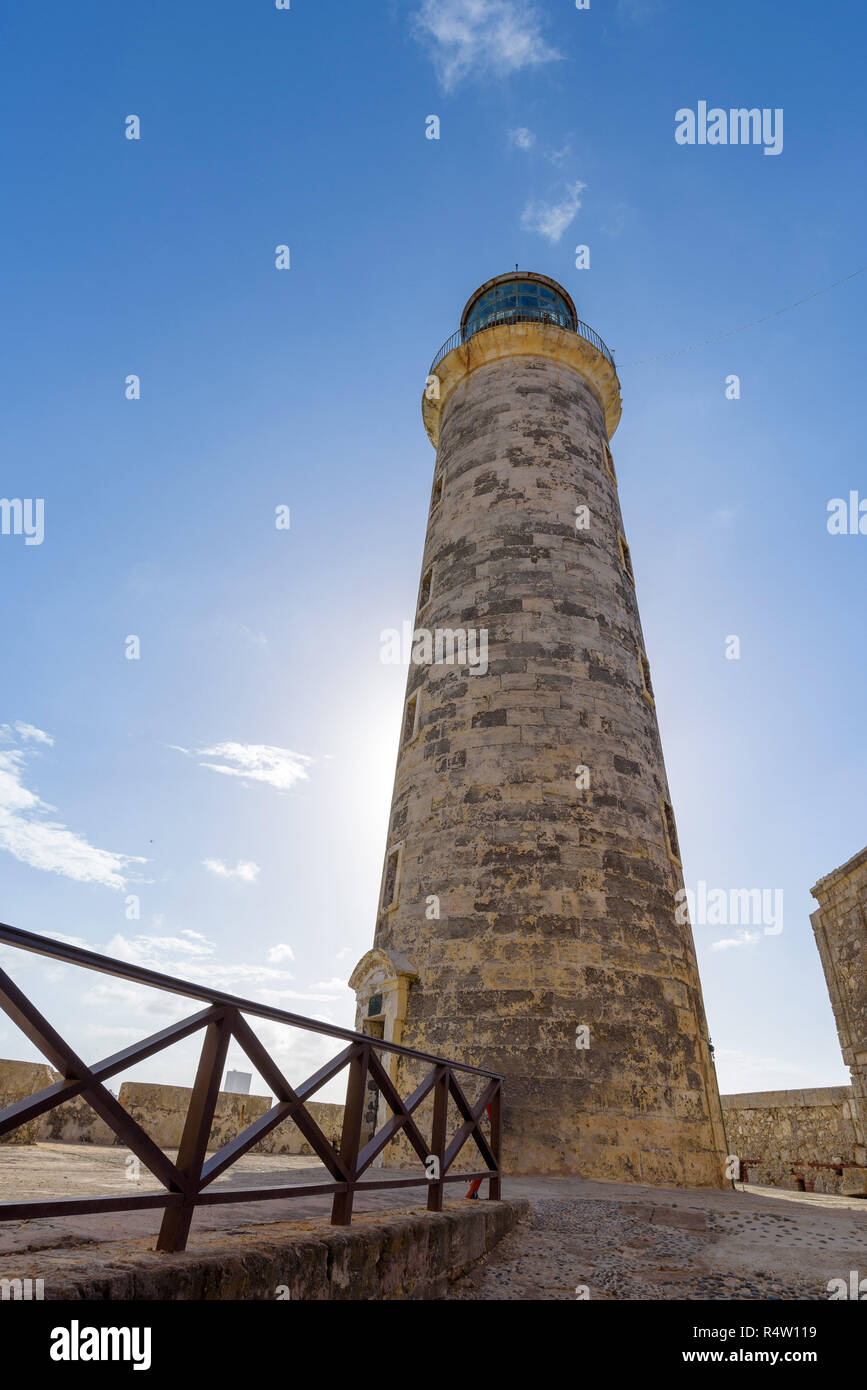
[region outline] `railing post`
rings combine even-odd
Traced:
[[[434,1179],[430,1181],[427,1202],[427,1211],[442,1212],[443,1202],[445,1149],[446,1143],[446,1122],[449,1088],[449,1069],[444,1066],[438,1069],[438,1074],[434,1089],[434,1104],[431,1137],[431,1154],[438,1159],[439,1180]]]
[[[156,1250],[170,1253],[185,1249],[196,1202],[196,1194],[200,1180],[231,1034],[231,1024],[228,1016],[224,1014],[207,1025],[198,1067],[177,1158],[177,1167],[183,1176],[191,1179],[192,1189],[186,1193],[182,1203],[165,1210],[156,1246]]]
[[[497,1175],[490,1178],[488,1196],[490,1200],[501,1200],[501,1109],[502,1087],[498,1084],[495,1094],[491,1102],[490,1116],[491,1120],[491,1135],[490,1146],[497,1163]]]
[[[351,1220],[357,1173],[357,1167],[366,1091],[370,1046],[362,1043],[349,1063],[340,1150],[340,1157],[350,1175],[347,1192],[335,1194],[332,1206],[331,1225],[349,1225]]]

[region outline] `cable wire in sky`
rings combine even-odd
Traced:
[[[796,301],[737,328],[732,329],[698,343],[643,359],[625,363],[617,363],[618,370],[622,367],[633,367],[671,358],[691,352],[752,328],[781,315],[822,295],[867,271],[867,264],[854,272]]]

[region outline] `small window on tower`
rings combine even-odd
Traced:
[[[608,444],[604,441],[603,446],[603,459],[606,470],[609,474],[617,486],[617,479],[612,454]]]
[[[401,747],[405,747],[415,738],[419,730],[420,706],[420,690],[416,690],[406,701]]]
[[[442,500],[443,492],[444,475],[441,473],[434,479],[431,505],[431,511],[435,510],[440,504]]]
[[[621,533],[618,533],[618,545],[621,564],[631,583],[635,584],[634,574],[632,564],[630,551],[627,542]]]
[[[651,679],[649,662],[645,653],[641,650],[638,651],[638,661],[641,678],[642,688],[643,693],[652,705],[654,703],[654,697]]]
[[[423,609],[427,605],[430,600],[432,592],[432,584],[433,568],[431,565],[423,574],[421,584],[419,603],[419,609]]]
[[[680,852],[673,810],[672,805],[660,797],[660,805],[662,812],[667,851],[671,859],[681,868]]]
[[[402,862],[403,843],[389,852],[387,856],[383,881],[381,909],[384,913],[397,906],[400,888],[400,873]]]

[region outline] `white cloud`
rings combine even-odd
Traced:
[[[712,943],[711,948],[715,951],[721,951],[748,945],[753,945],[760,940],[760,933],[757,932],[753,933],[746,930],[741,930],[736,937],[723,939]]]
[[[208,962],[197,962],[187,968],[186,978],[221,989],[227,989],[231,986],[247,988],[261,984],[292,979],[292,973],[259,965],[244,964],[220,965]]]
[[[257,1002],[279,1007],[283,1001],[334,1002],[338,996],[332,993],[322,993],[300,992],[286,989],[282,990],[260,989],[257,994]]]
[[[243,882],[252,883],[256,881],[260,872],[260,866],[252,861],[243,861],[239,860],[234,868],[230,868],[220,859],[206,859],[201,862],[207,870],[216,876],[225,879],[237,879]]]
[[[536,200],[527,203],[521,216],[521,226],[525,230],[537,233],[556,244],[573,221],[581,206],[580,194],[587,185],[578,181],[567,185],[564,195],[559,202],[550,203]]]
[[[511,146],[525,151],[531,149],[535,143],[536,138],[533,132],[527,128],[521,127],[508,131],[508,141]]]
[[[144,859],[99,849],[48,815],[57,810],[23,785],[28,750],[16,748],[0,752],[0,849],[5,849],[21,862],[40,870],[58,873],[79,882],[94,883],[120,890],[126,887],[128,866],[135,863],[145,863]],[[53,741],[50,736],[28,724],[0,725],[4,738],[12,738],[12,727],[23,741],[51,745]]]
[[[212,956],[216,946],[204,938],[193,939],[197,934],[182,933],[178,936],[161,936],[140,934],[133,938],[128,938],[119,933],[111,939],[106,948],[108,954],[135,964],[164,971],[168,968],[160,958],[167,953],[178,953],[186,957]]]
[[[506,76],[514,72],[561,58],[561,54],[544,41],[535,7],[526,0],[424,0],[413,19],[413,28],[418,38],[431,48],[431,56],[439,79],[445,89],[449,91],[469,75]]]
[[[549,149],[544,152],[544,157],[550,162],[556,165],[562,164],[566,159],[570,157],[572,152],[571,145],[568,143],[558,149]]]
[[[93,982],[80,997],[81,1003],[92,1008],[95,1014],[104,1015],[107,1009],[117,1006],[126,1018],[135,1018],[139,1013],[145,1016],[141,1027],[147,1027],[154,1016],[162,1022],[175,1021],[189,1015],[191,1011],[189,1000],[161,991],[117,979],[100,979]],[[137,1034],[141,1037],[141,1028]]]
[[[313,758],[276,746],[225,742],[194,751],[171,744],[176,750],[199,759],[201,765],[224,775],[239,777],[246,782],[264,782],[279,791],[289,791],[299,781],[308,779],[306,768],[314,762]],[[225,760],[220,762],[207,761],[213,758]]]
[[[7,741],[16,741],[15,734],[23,741],[31,741],[53,746],[54,738],[31,724],[20,721],[15,721],[11,724],[0,725],[0,735]]]
[[[313,989],[317,990],[336,991],[338,992],[348,990],[349,986],[346,980],[333,976],[330,980],[317,982],[313,985]]]
[[[270,948],[267,952],[267,960],[271,963],[278,963],[284,960],[294,960],[294,953],[292,948],[289,944],[281,943]]]
[[[105,947],[106,954],[139,966],[175,976],[185,980],[232,992],[241,992],[256,988],[257,998],[261,996],[260,986],[282,985],[293,978],[292,973],[266,965],[240,963],[221,964],[209,958],[218,947],[195,933],[182,933],[178,936],[139,935],[131,939],[117,933]]]

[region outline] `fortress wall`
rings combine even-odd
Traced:
[[[140,1082],[126,1082],[120,1087],[119,1102],[163,1150],[178,1148],[191,1095],[191,1088]],[[111,1128],[98,1117],[84,1098],[77,1097],[12,1132],[0,1142],[21,1143],[45,1142],[124,1146]],[[272,1107],[271,1097],[220,1092],[208,1150],[217,1150]],[[60,1080],[60,1074],[46,1064],[0,1059],[0,1110]],[[251,1151],[273,1154],[313,1155],[313,1151],[292,1121],[284,1121]],[[310,1101],[307,1108],[330,1142],[339,1142],[344,1106]]]
[[[797,1190],[854,1195],[867,1194],[867,1173],[854,1122],[854,1096],[850,1087],[831,1087],[814,1089],[760,1092],[721,1096],[730,1153],[740,1159],[742,1180],[753,1184]]]

